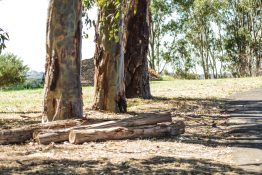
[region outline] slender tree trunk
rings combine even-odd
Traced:
[[[206,79],[208,79],[208,72],[206,64],[209,64],[205,62],[204,53],[204,43],[202,34],[200,34],[200,42],[201,44],[199,49],[200,51],[201,60],[201,64],[203,69],[204,77]]]
[[[128,10],[126,14],[125,21],[125,29],[126,27],[125,34],[126,41],[125,49],[126,47],[125,58],[125,79],[126,93],[126,97],[130,98],[139,97],[146,99],[151,98],[148,69],[148,62],[147,58],[149,39],[149,10],[150,0],[141,0],[137,1],[131,1],[133,2]],[[136,9],[136,13],[134,14],[135,9]]]
[[[46,57],[45,76],[45,94],[44,101],[43,122],[57,120],[72,118],[78,118],[82,117],[83,110],[82,95],[80,77],[81,49],[81,33],[82,29],[81,16],[82,2],[79,0],[50,0],[48,12],[47,31]]]
[[[257,54],[256,59],[256,76],[260,76],[261,72],[261,59]]]
[[[223,66],[223,61],[220,61],[221,64],[220,69],[220,78],[223,78],[224,77],[223,72],[223,68],[224,64]]]
[[[219,24],[219,31],[218,29],[219,33],[219,43],[220,51],[222,55],[221,54],[220,64],[221,62],[220,72],[220,76],[222,79],[223,75],[223,65],[224,55],[224,51],[222,41],[221,27]]]
[[[215,54],[213,52],[215,51],[212,52],[210,49],[210,55],[211,59],[209,59],[212,70],[213,78],[216,79],[217,79],[217,69],[215,57]]]
[[[209,28],[208,30],[206,26],[204,30],[205,40],[205,44],[204,44],[206,48],[206,56],[205,61],[206,59],[205,63],[206,61],[206,74],[205,79],[209,79],[209,40],[208,36],[209,34],[209,30],[208,32]]]
[[[125,93],[124,70],[124,51],[123,40],[121,32],[119,32],[120,43],[110,36],[110,31],[112,31],[111,19],[105,18],[109,15],[114,15],[116,11],[113,4],[106,9],[100,9],[96,28],[96,49],[94,57],[95,67],[95,96],[94,100],[93,109],[100,110],[104,110],[112,112],[126,112],[126,102]],[[121,26],[123,25],[120,20]]]
[[[150,55],[149,65],[151,69],[155,70],[155,34],[154,23],[152,21],[152,16],[149,8],[149,24],[150,28],[149,32],[150,30],[149,37],[149,41],[150,51],[149,49],[150,54],[149,57]]]
[[[161,43],[160,38],[160,34],[161,32],[160,25],[157,30],[157,34],[156,39],[157,39],[156,48],[156,52],[157,66],[157,73],[160,74],[160,41]],[[160,24],[160,20],[159,22],[158,26]]]

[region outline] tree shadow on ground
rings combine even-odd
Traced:
[[[29,175],[44,174],[53,174],[57,175],[64,174],[107,174],[225,174],[229,173],[242,174],[258,175],[259,173],[248,171],[228,165],[216,163],[211,162],[213,161],[202,159],[189,159],[172,157],[157,156],[147,159],[131,159],[128,161],[113,164],[109,159],[95,160],[87,160],[83,161],[75,160],[64,159],[60,160],[46,159],[38,159],[30,160],[16,161],[18,165],[14,166],[0,166],[0,174],[10,175],[13,174],[25,174]]]
[[[180,98],[153,97],[153,98],[145,103],[158,102],[161,104],[172,104],[170,109],[161,109],[161,106],[157,108],[153,108],[146,112],[129,112],[126,117],[130,114],[134,116],[149,116],[153,114],[156,115],[163,112],[170,112],[174,120],[184,120],[186,124],[186,133],[180,137],[175,139],[185,143],[201,144],[212,147],[219,146],[230,146],[254,148],[262,149],[262,101],[235,101],[223,99]],[[10,121],[4,120],[0,120],[0,128],[5,129],[14,126],[19,126],[37,123],[41,121],[41,119],[29,120],[14,120]],[[117,118],[109,118],[106,112],[103,118],[89,118],[90,124],[112,120],[116,120],[121,118],[121,116]],[[243,119],[244,123],[227,122],[232,119]],[[144,103],[143,99],[140,103]]]
[[[234,146],[241,147],[255,148],[262,149],[262,101],[258,100],[230,100],[226,102],[225,108],[230,117],[229,123],[230,123],[229,127],[229,131],[225,134],[229,139],[227,140],[230,140],[230,145]]]
[[[187,143],[202,144],[206,146],[228,146],[252,148],[262,149],[262,101],[256,100],[232,100],[222,99],[180,98],[174,98],[172,99],[159,97],[155,97],[151,100],[156,101],[160,101],[163,103],[170,103],[171,100],[173,103],[177,103],[184,107],[173,109],[168,110],[173,113],[173,117],[179,118],[185,121],[186,125],[186,130],[191,130],[192,128],[194,132],[186,132],[182,137],[178,138],[181,142]],[[200,108],[203,108],[204,112],[199,111]],[[214,108],[218,108],[220,110],[213,111]],[[205,131],[211,132],[206,135]],[[215,115],[212,113],[218,113],[216,112],[220,113]]]

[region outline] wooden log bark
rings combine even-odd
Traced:
[[[31,139],[33,137],[33,133],[35,130],[42,129],[52,129],[65,128],[87,124],[87,121],[85,120],[77,119],[73,120],[66,120],[56,121],[48,123],[42,124],[35,124],[29,125],[25,127],[18,128],[5,130],[0,130],[0,145],[3,145],[17,143],[22,143],[26,141]]]
[[[134,127],[114,127],[98,129],[76,130],[74,130],[70,131],[69,138],[69,142],[75,144],[80,144],[86,142],[95,141],[116,140],[126,139],[143,138],[153,137],[166,136],[170,135],[175,136],[182,134],[185,130],[185,126],[183,122],[179,122],[175,123],[151,125],[142,126]]]
[[[153,125],[158,123],[167,122],[171,122],[172,120],[170,113],[155,114],[151,113],[153,114],[146,114],[146,116],[141,116],[115,121],[109,121],[90,125],[86,125],[73,127],[65,129],[55,130],[43,130],[37,131],[34,135],[34,140],[41,144],[48,144],[52,142],[59,142],[68,141],[68,139],[70,131],[74,130],[93,129],[97,129],[113,127],[129,127],[147,125]]]

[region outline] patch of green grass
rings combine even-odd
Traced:
[[[21,112],[34,113],[38,113],[42,111],[43,109],[44,90],[42,89],[32,89],[30,90],[20,90],[10,91],[12,90],[4,91],[0,91],[0,112],[12,113]],[[89,105],[91,104],[93,100],[94,88],[92,87],[82,87],[84,105]]]
[[[91,106],[94,99],[94,87],[88,86],[89,87],[84,87],[82,88],[83,98],[83,102],[85,107],[89,107]]]
[[[42,109],[42,101],[44,96],[43,95],[43,89],[35,89],[31,90],[26,90],[6,91],[0,91],[0,112],[5,112],[9,113],[16,112],[40,112]]]
[[[174,77],[173,77],[169,75],[165,75],[161,76],[162,81],[171,81],[175,80]]]
[[[207,80],[183,80],[161,81],[151,81],[151,91],[153,96],[163,98],[184,98],[207,99],[214,99],[225,98],[234,93],[243,91],[247,91],[255,88],[262,87],[262,80],[261,77],[249,78],[227,79]],[[5,112],[9,113],[18,112],[41,112],[43,108],[44,89],[33,89],[31,90],[5,91],[0,91],[0,112]],[[90,107],[92,104],[94,93],[94,87],[83,87],[83,99],[85,107]],[[152,100],[128,99],[128,107],[135,106],[142,104],[149,104],[156,101],[157,99]]]

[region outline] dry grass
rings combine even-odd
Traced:
[[[225,98],[233,94],[233,93],[247,91],[255,88],[262,87],[262,77],[257,77],[253,78],[242,78],[228,79],[206,80],[180,80],[156,82],[152,82],[152,94],[160,97],[177,98],[182,98],[213,99],[218,99]]]
[[[23,145],[18,145],[0,146],[0,174],[216,174],[251,174],[251,172],[247,172],[232,165],[230,155],[233,151],[225,144],[218,143],[213,140],[220,138],[226,125],[226,117],[222,112],[224,103],[223,99],[236,92],[262,87],[262,82],[260,78],[241,78],[243,79],[203,80],[196,80],[192,81],[182,80],[154,82],[151,83],[152,93],[155,97],[151,100],[131,99],[128,100],[128,108],[129,114],[123,115],[96,112],[89,110],[91,105],[93,89],[92,87],[83,87],[83,97],[87,116],[95,120],[103,120],[114,119],[122,117],[128,117],[142,113],[167,111],[171,113],[174,120],[184,120],[187,126],[186,132],[183,136],[176,138],[159,138],[101,142],[96,143],[92,142],[81,145],[72,145],[68,143],[44,146],[28,142]],[[13,91],[0,92],[0,130],[8,128],[27,124],[40,122],[40,116],[42,107],[43,89],[35,90]]]
[[[151,87],[152,95],[156,97],[177,98],[205,99],[218,99],[225,98],[230,95],[236,92],[247,91],[255,88],[262,87],[262,80],[259,76],[255,78],[247,78],[229,79],[207,80],[184,80],[162,81],[155,81],[151,82]],[[43,89],[37,89],[35,90],[30,90],[8,91],[0,91],[0,113],[36,113],[42,111],[44,93]],[[85,107],[90,107],[93,99],[94,89],[93,87],[83,87],[83,97]],[[150,103],[149,102],[137,99],[138,100],[129,100],[129,106],[138,105],[142,103]]]

